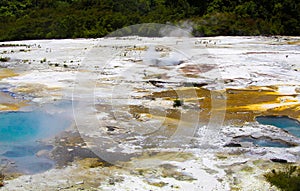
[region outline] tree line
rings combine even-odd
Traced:
[[[69,38],[92,38],[103,37],[111,32],[126,26],[143,23],[155,23],[180,25],[186,21],[192,22],[193,34],[197,36],[236,35],[300,35],[300,2],[292,0],[193,0],[0,0],[0,41],[11,40],[36,39]]]

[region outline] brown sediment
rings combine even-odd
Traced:
[[[126,51],[145,51],[149,48],[146,46],[137,46],[135,47],[131,47],[126,49]]]
[[[247,52],[244,54],[278,54],[281,52]]]
[[[60,90],[60,88],[50,88],[45,85],[39,84],[28,84],[21,86],[12,89],[14,90],[11,91],[26,94],[33,94],[38,96],[49,95],[49,92],[54,92]],[[29,101],[24,100],[16,99],[12,97],[5,93],[0,92],[1,101],[0,102],[0,111],[17,111],[22,107],[26,106],[28,102]],[[52,93],[51,95],[54,96],[59,96],[61,95],[57,94],[56,95]]]
[[[105,167],[110,166],[110,164],[102,160],[94,153],[88,148],[84,140],[78,132],[74,131],[64,131],[56,137],[54,143],[55,147],[51,152],[51,159],[52,159],[56,162],[56,166],[59,168],[63,167],[67,165],[71,162],[77,162],[84,168],[88,168]]]
[[[287,44],[294,45],[300,45],[300,40],[294,40],[296,41],[291,41],[287,42]]]
[[[158,98],[166,100],[172,100],[179,99],[184,101],[184,105],[196,104],[199,109],[199,119],[203,122],[208,122],[210,118],[210,113],[213,111],[223,111],[225,115],[225,123],[236,124],[240,125],[246,122],[254,121],[256,116],[263,115],[287,116],[296,119],[300,120],[300,102],[294,98],[298,95],[296,94],[292,94],[288,95],[279,93],[276,86],[267,86],[263,87],[255,86],[239,89],[227,89],[224,91],[211,91],[204,88],[182,88],[153,93],[145,97],[156,100]],[[182,108],[166,108],[166,111],[162,113],[158,111],[156,113],[155,108],[151,108],[151,114],[179,120],[181,116]],[[149,113],[149,108],[135,106],[131,106],[131,113]],[[223,93],[224,99],[212,99],[211,96],[219,92],[219,93]],[[190,112],[191,114],[196,111],[189,109],[183,112]]]
[[[4,79],[5,78],[11,77],[18,76],[18,74],[14,72],[15,71],[9,69],[3,68],[4,69],[0,69],[0,80]]]
[[[0,104],[0,111],[17,111],[22,107],[26,106],[27,105],[27,101],[23,100],[19,100],[12,97],[4,93],[0,92],[0,99],[1,97]]]
[[[199,74],[200,75],[203,73],[205,73],[212,70],[216,68],[214,65],[204,64],[198,65],[188,64],[186,65],[181,67],[179,71],[185,76],[191,78],[199,78]]]
[[[18,111],[20,109],[20,105],[16,104],[4,103],[0,103],[0,111]]]
[[[38,84],[34,83],[36,84],[28,84],[24,85],[14,88],[15,93],[16,92],[25,93],[40,93],[45,91],[46,92],[57,91],[62,89],[58,87],[50,87],[50,88],[47,86],[42,84]]]
[[[144,152],[141,156],[131,158],[131,161],[127,162],[120,162],[120,166],[133,169],[140,170],[144,169],[145,170],[151,167],[158,165],[159,163],[158,161],[170,161],[183,162],[188,160],[192,160],[196,158],[194,154],[185,151],[185,152],[157,151],[152,151],[151,153],[150,149],[148,152]],[[153,163],[153,161],[156,161],[156,163]]]
[[[143,79],[161,79],[165,80],[170,79],[170,78],[167,73],[163,73],[161,74],[154,74],[145,76]]]
[[[23,175],[24,174],[13,172],[6,172],[7,169],[4,169],[7,167],[5,167],[1,169],[0,180],[0,188],[4,186],[5,186],[5,181],[7,181],[15,179]]]
[[[43,84],[38,84],[39,83],[35,84],[26,84],[13,88],[12,92],[18,92],[18,93],[30,95],[36,97],[46,97],[50,95],[55,97],[60,98],[62,95],[60,91],[61,91],[61,88],[59,87],[49,87]]]
[[[85,159],[78,160],[77,163],[81,165],[84,168],[91,168],[104,167],[109,165],[105,162],[99,160],[101,159],[97,158],[83,158]]]
[[[166,152],[162,152],[160,151],[155,153],[155,152],[142,155],[143,156],[138,157],[138,160],[146,160],[150,159],[155,160],[159,160],[166,161],[170,160],[174,161],[181,162],[188,160],[194,159],[195,157],[193,153],[185,152],[170,152],[172,151]]]

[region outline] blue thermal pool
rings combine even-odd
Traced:
[[[268,138],[264,137],[266,138],[259,138],[245,137],[241,137],[237,139],[238,141],[243,142],[250,142],[257,146],[264,147],[272,147],[287,148],[292,146],[286,143],[274,140],[272,140]]]
[[[257,121],[262,124],[267,125],[272,125],[285,130],[294,135],[298,137],[300,137],[300,122],[294,119],[284,116],[258,116],[257,118],[256,116],[256,121]]]
[[[51,168],[55,165],[54,162],[41,153],[48,153],[53,147],[53,146],[41,143],[41,140],[49,139],[61,132],[71,125],[71,118],[66,116],[66,112],[48,113],[42,110],[34,110],[36,111],[22,112],[4,112],[0,113],[0,153],[1,165],[7,165],[11,168],[15,168],[15,170],[30,174],[42,172]]]

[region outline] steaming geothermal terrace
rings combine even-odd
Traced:
[[[16,157],[19,147],[10,150],[3,146],[5,140],[0,140],[1,162],[5,176],[3,190],[171,190],[277,190],[264,179],[264,174],[275,168],[282,168],[282,164],[273,162],[269,159],[278,159],[299,165],[300,159],[299,135],[300,107],[300,37],[222,37],[200,38],[146,38],[134,36],[132,37],[91,39],[41,40],[10,42],[3,43],[0,48],[0,117],[38,111],[48,116],[58,117],[64,127],[60,129],[54,120],[50,120],[43,127],[52,132],[36,141],[32,147],[26,147],[31,156],[23,159],[46,161],[48,166],[31,172],[25,171],[29,163]],[[274,118],[289,123],[289,127],[282,127],[267,121]],[[3,126],[0,132],[7,132]]]

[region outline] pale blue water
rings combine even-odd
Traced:
[[[19,172],[27,174],[33,174],[43,172],[48,170],[54,167],[55,166],[55,162],[45,156],[37,156],[38,151],[42,150],[48,152],[53,148],[53,146],[34,143],[28,143],[23,145],[15,144],[5,145],[1,145],[1,153],[2,153],[0,157],[2,166],[7,166],[9,171],[15,172]]]
[[[255,119],[260,123],[266,125],[272,125],[282,129],[286,130],[290,133],[298,137],[300,137],[300,122],[298,121],[285,116],[278,116],[280,117],[274,116],[260,116]]]
[[[9,164],[10,169],[14,168],[17,171],[30,174],[42,172],[52,168],[56,164],[45,156],[38,157],[36,154],[42,150],[47,152],[51,150],[54,146],[43,144],[39,141],[53,137],[61,132],[71,125],[72,119],[66,116],[66,111],[64,110],[67,104],[58,105],[53,106],[47,106],[51,110],[62,107],[63,109],[59,112],[47,113],[45,108],[40,108],[33,111],[23,112],[0,112],[0,160],[1,165]]]
[[[0,139],[1,143],[6,143],[13,142],[11,143],[24,142],[30,142],[35,141],[46,138],[52,136],[56,134],[70,125],[70,121],[66,120],[65,118],[58,115],[53,115],[40,111],[33,111],[31,112],[10,112],[0,113]]]
[[[256,139],[251,137],[245,137],[237,139],[242,142],[250,142],[254,144],[255,145],[262,147],[273,147],[286,148],[290,147],[290,146],[284,143],[277,141],[265,138]]]
[[[287,130],[290,133],[295,135],[296,136],[300,137],[300,124],[298,121],[285,116],[259,116],[255,119],[260,123],[266,125],[270,125]],[[292,146],[287,143],[285,143],[278,140],[273,140],[270,138],[264,137],[256,139],[257,138],[249,137],[242,137],[237,139],[242,142],[250,142],[254,144],[255,145],[263,147],[278,147],[285,148],[290,147]]]

